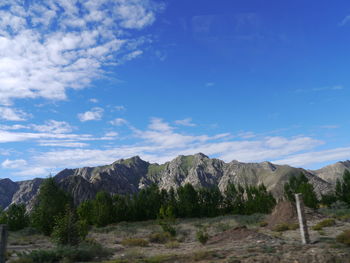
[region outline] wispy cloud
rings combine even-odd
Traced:
[[[4,168],[9,169],[16,169],[27,165],[27,162],[26,161],[22,159],[12,160],[7,159],[3,162],[2,162],[1,166]]]
[[[115,126],[120,126],[129,124],[128,123],[128,121],[122,118],[117,118],[109,122],[111,124]]]
[[[181,120],[177,120],[176,119],[175,124],[183,126],[193,127],[197,125],[191,121],[193,120],[190,118],[186,118]]]
[[[24,112],[24,111],[17,109],[6,107],[0,107],[0,119],[11,121],[24,121],[28,119],[31,115]],[[1,91],[1,86],[0,89]]]
[[[89,111],[82,113],[78,114],[78,117],[81,122],[91,121],[96,120],[101,120],[101,119],[103,115],[104,110],[102,108],[98,107],[94,107]]]
[[[233,160],[237,160],[247,162],[256,162],[268,160],[272,161],[278,159],[280,163],[283,158],[291,158],[304,152],[312,150],[325,142],[306,136],[289,137],[273,136],[254,137],[250,136],[243,138],[237,138],[228,133],[209,135],[194,135],[178,132],[177,128],[159,118],[152,118],[147,128],[143,130],[135,128],[128,123],[129,130],[135,140],[133,143],[105,147],[102,145],[98,148],[87,148],[77,147],[70,149],[51,150],[33,155],[28,166],[17,172],[25,176],[25,169],[32,170],[43,171],[43,176],[53,169],[57,171],[66,167],[76,167],[102,165],[112,162],[120,158],[126,158],[137,155],[148,161],[162,163],[170,160],[180,154],[191,154],[202,152],[211,156],[220,158],[228,162]],[[118,134],[113,132],[105,135],[115,139]]]
[[[61,100],[66,98],[66,89],[80,89],[89,85],[93,79],[100,77],[105,73],[102,68],[103,65],[117,65],[124,61],[131,60],[143,53],[142,46],[149,40],[143,36],[133,38],[129,30],[140,30],[154,22],[156,13],[164,7],[150,0],[120,0],[116,1],[108,0],[92,1],[62,0],[9,1],[5,0],[0,2],[0,103],[8,105],[16,98],[35,98],[40,97],[50,99]]]
[[[339,26],[343,26],[347,25],[350,21],[350,15],[346,16],[339,24]]]

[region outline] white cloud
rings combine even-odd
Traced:
[[[78,114],[78,117],[81,122],[83,122],[95,120],[101,120],[101,119],[103,115],[104,110],[103,109],[99,107],[94,107],[96,108],[93,108],[89,111],[82,113]]]
[[[111,124],[115,126],[120,126],[129,124],[128,123],[128,121],[122,118],[117,118],[109,122]]]
[[[7,107],[0,107],[0,119],[11,121],[24,121],[31,116],[31,115],[24,112],[24,111]],[[0,87],[0,92],[1,90],[1,85]],[[1,61],[1,57],[0,59]]]
[[[16,169],[27,165],[27,162],[26,161],[22,159],[12,160],[7,159],[1,164],[3,168],[10,169]]]
[[[193,127],[197,125],[193,123],[191,118],[187,118],[182,120],[177,120],[176,119],[175,124],[183,126]]]
[[[80,89],[89,85],[93,79],[100,77],[105,73],[101,67],[106,64],[116,65],[139,56],[143,52],[141,46],[148,41],[144,36],[133,38],[131,34],[135,29],[139,30],[153,23],[157,13],[162,7],[150,0],[95,0],[83,1],[49,0],[45,1],[37,0],[35,1],[1,1],[0,6],[0,104],[9,105],[16,98],[35,98],[40,97],[48,99],[61,100],[66,98],[66,89]]]
[[[275,163],[282,164],[288,164],[294,166],[303,166],[307,165],[320,163],[324,162],[344,160],[345,159],[350,159],[350,147],[341,147],[343,148],[338,148],[319,151],[312,151],[305,153],[298,154],[292,155],[282,159],[276,160]]]
[[[49,120],[43,125],[34,125],[36,124],[31,125],[32,129],[36,131],[43,132],[48,132],[57,134],[58,133],[68,133],[72,132],[73,129],[71,125],[70,127],[70,124],[64,121],[61,121]]]
[[[215,83],[213,82],[208,82],[204,85],[207,87],[211,87],[215,85]]]
[[[94,98],[91,98],[89,101],[93,103],[98,103],[98,99]]]

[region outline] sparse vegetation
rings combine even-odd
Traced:
[[[199,242],[203,245],[205,245],[207,242],[209,238],[209,236],[206,229],[205,228],[198,230],[196,233],[196,237]]]
[[[336,237],[336,240],[341,243],[346,244],[344,245],[350,246],[350,229],[344,231]]]
[[[312,229],[318,231],[318,230],[322,230],[324,227],[328,227],[336,225],[334,224],[336,223],[334,219],[330,218],[329,219],[325,219],[313,226]]]
[[[290,230],[295,230],[299,228],[299,225],[297,223],[293,224],[284,223],[276,225],[274,229],[273,230],[278,232],[282,232]]]
[[[125,239],[120,243],[125,246],[136,247],[145,247],[149,245],[149,242],[147,240],[140,238],[129,238]]]

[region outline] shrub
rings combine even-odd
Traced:
[[[290,224],[286,223],[284,223],[276,225],[274,229],[272,230],[279,232],[283,232],[289,230],[295,230],[300,227],[299,226],[297,223]]]
[[[149,241],[153,243],[158,243],[163,244],[167,242],[172,239],[172,236],[167,232],[159,232],[157,233],[152,233],[149,237]]]
[[[204,229],[202,230],[198,230],[196,233],[196,237],[199,242],[203,245],[206,244],[207,240],[208,242],[209,236],[206,230]]]
[[[181,244],[177,241],[171,241],[165,244],[165,246],[166,248],[171,249],[178,248],[180,245]]]
[[[265,227],[269,224],[267,222],[263,221],[261,222],[260,222],[259,226],[261,227]]]
[[[331,219],[326,219],[318,223],[312,227],[312,229],[318,231],[318,230],[322,230],[324,226],[325,227],[329,227],[335,225],[335,220],[330,218]]]
[[[127,238],[129,239],[124,239],[121,243],[122,245],[127,246],[135,246],[144,247],[148,246],[149,242],[147,240],[139,238]]]
[[[26,255],[24,255],[18,259],[17,263],[29,263],[33,262],[38,263],[48,263],[62,261],[62,260],[76,262],[85,261],[83,262],[91,261],[104,258],[111,256],[111,250],[104,248],[99,244],[92,242],[85,242],[80,245],[74,247],[68,246],[64,246],[49,250],[35,250]]]
[[[350,229],[344,231],[336,237],[336,240],[341,243],[346,244],[344,245],[350,246]]]

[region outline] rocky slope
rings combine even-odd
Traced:
[[[161,165],[148,163],[142,160],[137,156],[132,158],[119,160],[109,165],[96,167],[89,167],[74,169],[66,169],[60,172],[54,177],[62,189],[68,191],[73,197],[76,204],[84,200],[93,198],[98,191],[103,190],[113,193],[123,194],[134,193],[155,182],[161,188],[168,189],[189,183],[199,187],[206,187],[217,184],[223,192],[228,183],[255,185],[263,183],[278,198],[283,195],[283,186],[290,176],[294,176],[303,172],[313,184],[318,194],[332,190],[333,177],[338,176],[344,171],[340,168],[325,168],[315,171],[309,171],[299,168],[295,168],[285,165],[276,165],[268,162],[256,163],[243,163],[236,161],[226,163],[218,159],[211,159],[200,153],[192,156],[179,156],[173,160]],[[0,184],[0,206],[5,207],[12,203],[26,203],[30,208],[43,179],[36,179],[19,182],[13,182],[9,179],[1,179]],[[346,161],[344,166],[349,167],[350,162]]]

